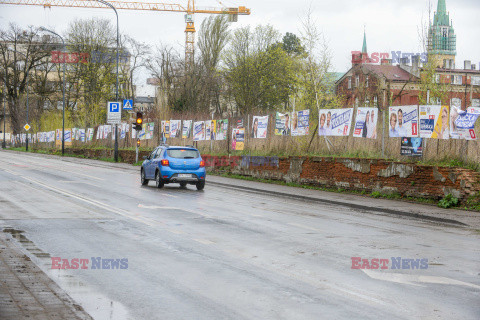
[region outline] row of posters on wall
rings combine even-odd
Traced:
[[[389,137],[415,137],[437,139],[454,139],[477,140],[477,135],[474,128],[477,120],[480,116],[480,107],[470,107],[465,110],[452,106],[429,105],[427,106],[412,106],[390,107],[389,114]]]
[[[389,137],[414,138],[412,137],[435,139],[455,139],[476,140],[475,124],[480,115],[480,107],[471,107],[466,110],[462,110],[454,106],[450,107],[446,106],[435,105],[421,106],[402,106],[389,108]],[[323,109],[319,111],[319,127],[318,132],[320,136],[349,136],[353,117],[354,109],[349,108],[347,109]],[[353,136],[372,139],[377,139],[378,108],[357,108],[355,120],[353,124]]]
[[[389,107],[389,137],[411,138],[456,139],[476,140],[475,124],[480,115],[480,107],[472,107],[462,110],[454,106],[424,105],[420,106],[405,106]],[[319,109],[319,120],[318,135],[323,136],[349,136],[351,131],[353,117],[353,137],[373,139],[377,139],[378,108],[347,108],[343,109]],[[227,140],[229,119],[216,120],[197,121],[189,120],[177,120],[161,121],[161,133],[163,138],[191,138],[195,141],[218,141]],[[278,136],[304,136],[310,134],[310,109],[288,113],[276,113],[274,134]],[[131,130],[132,138],[143,140],[153,139],[155,123],[144,123],[140,132],[131,129],[131,125],[123,122],[119,127],[120,139],[124,139]],[[261,139],[267,139],[269,116],[254,116],[248,134],[250,138]],[[84,142],[93,140],[94,128],[83,129],[74,128],[65,130],[65,141],[69,143],[75,140]],[[243,148],[244,140],[247,133],[242,120],[233,125],[231,139],[237,144],[239,148]],[[45,142],[61,141],[61,129],[57,129],[54,137],[54,131],[46,132],[40,132],[32,136],[32,141]],[[113,141],[115,137],[115,131],[111,125],[103,125],[98,127],[96,135],[97,140],[106,139],[110,136]],[[18,135],[17,139],[24,141],[27,136]]]
[[[179,120],[161,121],[161,133],[164,138],[181,138],[186,139],[192,137],[192,125],[193,127],[193,140],[198,141],[217,140],[222,141],[227,139],[229,120],[227,119],[223,119],[219,120],[210,120],[193,122],[193,120]]]

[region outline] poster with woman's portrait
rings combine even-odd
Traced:
[[[444,139],[449,139],[450,134],[449,127],[449,111],[447,106],[433,105],[423,105],[419,107],[419,134],[421,138]]]
[[[228,119],[222,119],[217,121],[217,127],[216,136],[216,140],[225,140],[227,139],[228,123]]]
[[[268,120],[268,116],[254,116],[253,119],[252,125],[251,138],[263,138],[261,139],[267,138]]]
[[[376,139],[377,137],[377,130],[378,108],[357,108],[356,116],[353,135],[355,137],[363,138]]]

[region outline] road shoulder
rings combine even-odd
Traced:
[[[27,318],[36,319],[92,319],[83,309],[82,307],[77,304],[52,280],[21,251],[15,244],[11,237],[2,232],[0,235],[0,281],[1,285],[0,290],[0,318],[5,320],[10,319],[23,319]]]

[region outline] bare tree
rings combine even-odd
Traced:
[[[124,44],[121,46],[126,48],[130,60],[130,64],[122,64],[122,74],[124,74],[124,81],[125,86],[123,95],[126,97],[130,97],[135,98],[135,88],[134,84],[135,80],[135,74],[137,71],[139,69],[146,66],[146,60],[150,52],[150,46],[144,43],[140,42],[129,36],[125,35],[123,39]]]
[[[43,38],[40,37],[36,28],[30,27],[24,30],[14,24],[11,24],[7,30],[0,30],[0,50],[1,62],[3,71],[0,75],[2,82],[6,84],[7,90],[4,94],[8,102],[8,107],[13,133],[20,133],[26,121],[26,105],[22,103],[25,99],[21,99],[29,89],[31,100],[29,106],[39,105],[35,102],[35,92],[31,88],[27,88],[27,79],[30,87],[35,88],[34,81],[36,75],[35,71],[39,69],[44,65],[49,53],[45,51]],[[32,114],[35,114],[35,108],[32,108]],[[5,69],[7,69],[7,76],[5,77]],[[47,72],[50,70],[46,69],[43,71]]]
[[[229,40],[230,33],[228,27],[228,18],[225,16],[213,16],[203,21],[199,32],[198,43],[201,55],[200,62],[203,70],[202,81],[203,90],[201,90],[200,104],[205,111],[210,112],[213,106],[216,113],[222,114],[222,110],[220,102],[220,96],[222,88],[221,74],[218,69],[220,62],[222,53]]]

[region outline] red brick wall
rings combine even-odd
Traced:
[[[292,157],[288,158],[266,157],[254,157],[266,159],[262,161],[254,160],[247,157],[230,157],[230,162],[226,163],[224,158],[206,155],[202,157],[209,159],[208,169],[212,171],[230,169],[230,172],[247,176],[272,179],[331,188],[338,188],[371,192],[376,191],[386,194],[399,194],[403,196],[409,196],[439,199],[450,193],[462,200],[466,200],[469,196],[480,192],[480,173],[469,169],[446,167],[437,167],[382,160],[347,158],[314,158],[308,157],[304,158]]]

